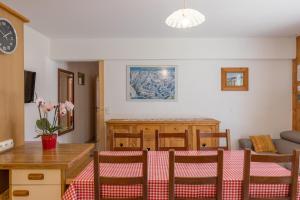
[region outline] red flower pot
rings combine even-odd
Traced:
[[[43,135],[41,136],[42,140],[43,149],[45,150],[54,149],[56,148],[57,138],[57,134],[54,134],[50,135]]]

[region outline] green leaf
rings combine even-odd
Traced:
[[[57,126],[53,126],[55,127],[51,127],[49,130],[50,133],[53,133],[61,129],[61,127]]]
[[[36,125],[38,129],[43,130],[49,131],[51,125],[50,124],[47,118],[43,118],[41,119],[36,121]]]

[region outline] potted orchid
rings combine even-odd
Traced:
[[[37,130],[36,131],[38,135],[35,138],[41,137],[43,146],[43,149],[51,149],[56,148],[57,138],[57,133],[61,128],[58,124],[58,120],[59,116],[64,116],[69,112],[73,111],[74,107],[73,103],[69,101],[67,101],[63,103],[55,104],[50,103],[52,102],[47,102],[42,98],[38,98],[36,99],[36,103],[38,110],[39,114],[39,118],[36,122],[36,126]],[[48,118],[53,118],[50,123],[49,119]]]

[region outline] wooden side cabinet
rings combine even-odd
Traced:
[[[155,150],[155,131],[158,130],[161,132],[174,133],[184,132],[185,130],[189,130],[189,150],[196,150],[196,130],[198,129],[203,132],[218,132],[220,121],[213,119],[200,119],[154,119],[150,120],[136,119],[112,119],[106,122],[107,128],[107,144],[111,143],[111,137],[114,132],[123,133],[136,133],[143,129],[144,135],[144,149],[149,148],[151,150]],[[137,139],[119,139],[113,142],[115,146],[125,146],[134,147],[138,145]],[[172,140],[166,139],[161,142],[163,146],[181,146],[183,141],[174,139]],[[212,146],[218,146],[218,141],[212,138],[204,140],[201,145]],[[105,146],[109,151],[109,145]]]
[[[62,196],[61,179],[61,170],[57,169],[13,169],[11,172],[11,182],[12,200],[26,197],[32,199],[41,199],[45,200],[49,199],[58,199]],[[52,195],[45,195],[46,192]]]
[[[43,151],[42,147],[40,142],[28,142],[22,145],[0,155],[0,169],[5,170],[9,170],[9,200],[60,200],[65,191],[67,184],[82,170],[78,170],[79,166],[81,169],[87,165],[92,158],[90,156],[95,146],[94,144],[58,144],[56,149]]]

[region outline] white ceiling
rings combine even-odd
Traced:
[[[19,11],[31,20],[30,26],[51,38],[81,38],[116,37],[120,38],[145,37],[266,37],[295,36],[300,34],[300,0],[187,0],[188,7],[196,9],[203,13],[206,17],[206,22],[198,27],[186,30],[178,30],[167,27],[164,23],[165,18],[174,11],[183,6],[183,0],[1,0],[7,4]]]

